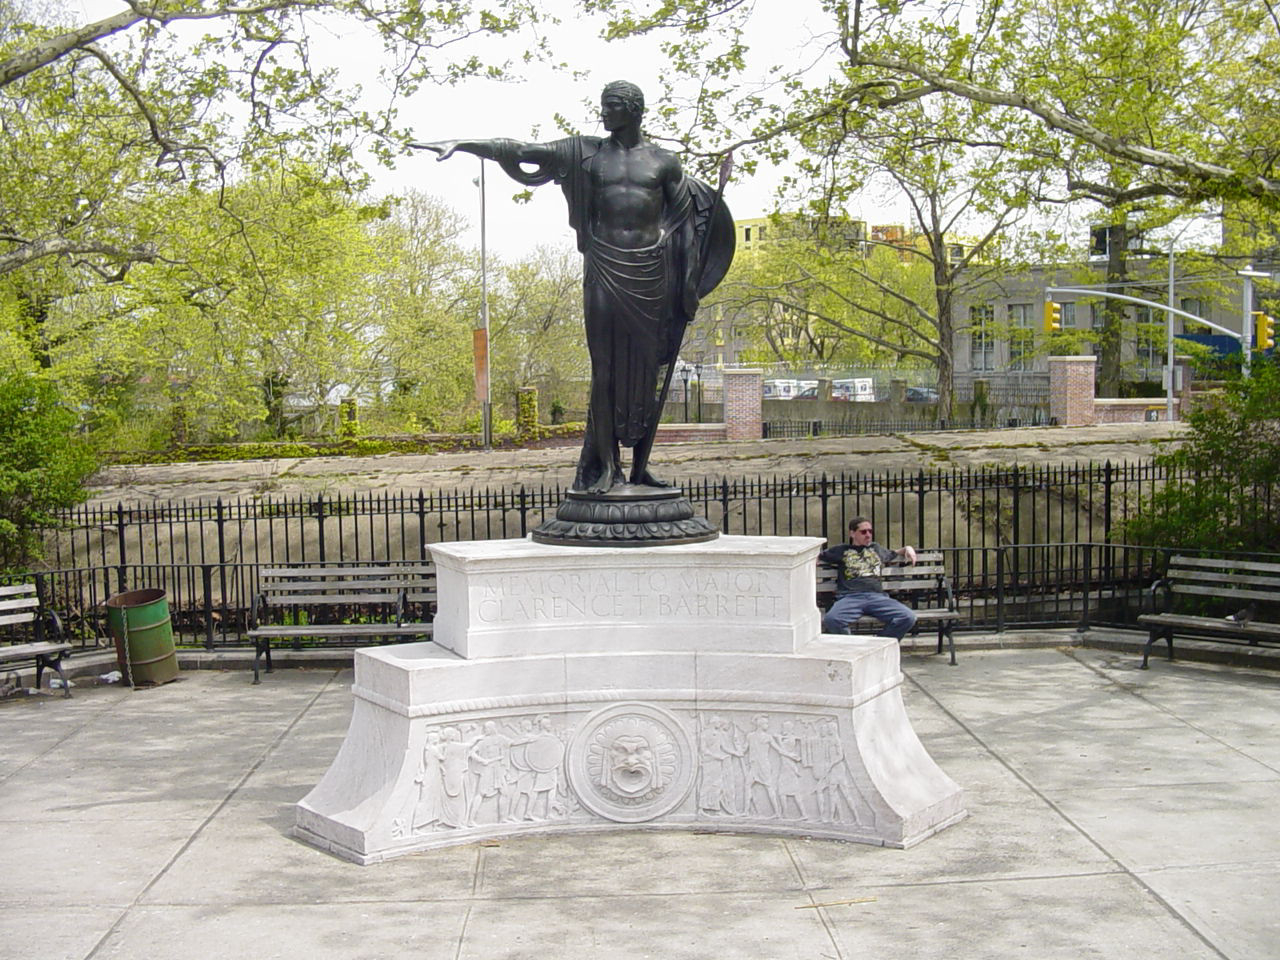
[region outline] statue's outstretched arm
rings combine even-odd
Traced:
[[[554,157],[554,148],[547,144],[527,143],[509,139],[498,138],[485,140],[451,140],[428,142],[410,142],[409,147],[436,152],[438,161],[443,161],[459,151],[472,154],[485,159],[509,162],[543,164]]]

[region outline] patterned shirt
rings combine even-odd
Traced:
[[[895,553],[872,541],[866,547],[842,544],[824,551],[819,555],[819,562],[837,568],[837,597],[852,593],[869,592],[884,592],[880,577],[883,566],[895,557]]]

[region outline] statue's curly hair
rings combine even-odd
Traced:
[[[644,95],[638,86],[628,81],[619,80],[608,83],[604,88],[601,95],[602,100],[607,96],[613,95],[622,99],[629,109],[637,115],[643,114],[645,108]]]

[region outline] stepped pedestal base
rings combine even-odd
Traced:
[[[417,850],[515,834],[655,827],[803,835],[907,847],[965,816],[961,791],[931,760],[912,729],[903,707],[897,643],[887,638],[818,636],[812,570],[819,542],[812,538],[721,538],[711,543],[620,551],[547,547],[520,540],[434,547],[440,580],[439,641],[357,651],[352,726],[331,768],[297,808],[298,836],[364,865]],[[627,592],[642,582],[648,593]]]

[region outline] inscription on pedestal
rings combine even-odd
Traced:
[[[577,621],[585,618],[662,620],[667,619],[747,620],[752,621],[779,619],[783,613],[783,598],[775,592],[777,582],[759,571],[708,568],[678,572],[655,570],[513,574],[478,576],[473,590],[477,599],[476,616],[481,623],[493,624],[536,622]]]

